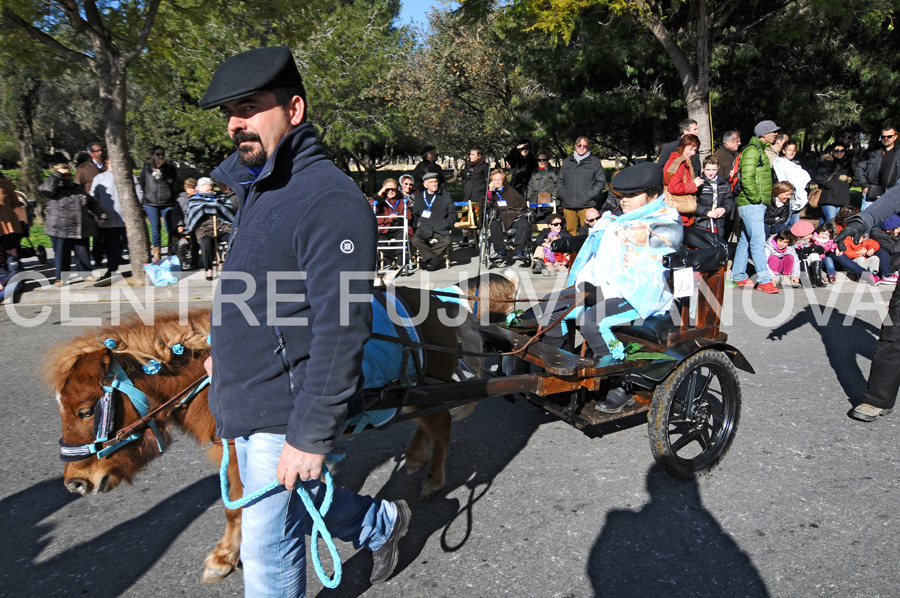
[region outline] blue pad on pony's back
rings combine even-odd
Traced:
[[[409,347],[399,342],[370,338],[364,346],[363,367],[364,389],[382,388],[393,382],[406,379],[414,381],[419,378],[419,365],[424,373],[425,365],[425,354],[423,349],[415,349],[405,352]],[[407,337],[412,341],[422,343],[422,336],[413,324],[409,308],[394,294],[375,289],[371,303],[373,311],[373,333],[400,339]]]

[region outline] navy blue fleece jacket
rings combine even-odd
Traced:
[[[377,237],[375,216],[358,187],[326,158],[311,124],[300,125],[283,138],[257,178],[232,155],[211,174],[234,189],[240,201],[229,249],[214,300],[211,327],[212,378],[210,404],[219,437],[233,438],[258,432],[283,433],[291,446],[308,453],[325,454],[332,448],[334,434],[345,418],[363,410],[361,363],[364,343],[370,335],[372,319],[371,296]],[[346,273],[361,273],[349,278]]]

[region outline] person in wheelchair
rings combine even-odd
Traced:
[[[212,280],[212,270],[217,243],[228,239],[231,232],[235,213],[234,205],[225,196],[214,192],[212,179],[203,176],[197,182],[197,193],[190,198],[187,205],[186,224],[186,229],[194,234],[200,246],[201,265],[205,270],[206,280]]]
[[[567,279],[567,286],[554,301],[553,294],[547,296],[546,306],[538,317],[545,326],[550,326],[564,316],[567,320],[575,318],[582,335],[596,358],[608,355],[621,361],[625,356],[623,343],[613,335],[612,328],[642,318],[669,313],[673,300],[661,257],[680,248],[683,237],[682,223],[677,211],[665,203],[663,195],[663,171],[661,165],[651,162],[643,162],[620,171],[611,182],[610,188],[621,200],[621,214],[606,213],[597,221],[581,247]],[[615,413],[621,411],[632,399],[620,388],[611,391],[597,407],[601,412]],[[544,336],[544,342],[561,349],[565,341],[565,321],[550,329]],[[562,249],[558,240],[553,247],[554,251]]]
[[[513,240],[514,248],[513,260],[528,260],[525,252],[526,244],[530,235],[530,224],[528,220],[528,208],[526,200],[517,190],[507,183],[506,175],[503,170],[496,169],[490,175],[488,210],[493,212],[490,224],[490,241],[495,253],[493,258],[504,261],[507,257],[506,248],[507,232],[514,228]]]

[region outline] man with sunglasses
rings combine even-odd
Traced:
[[[862,189],[864,197],[863,198],[862,209],[866,208],[883,195],[886,190],[894,186],[900,177],[900,154],[896,147],[897,133],[895,127],[888,125],[882,128],[880,139],[883,148],[871,150],[864,159],[859,162],[855,171],[856,178]]]
[[[585,222],[585,214],[587,209],[596,207],[601,194],[607,186],[605,174],[600,158],[591,154],[588,137],[582,136],[576,140],[573,154],[569,155],[561,165],[557,181],[557,195],[562,205],[567,226],[569,233],[574,235]]]
[[[585,224],[578,229],[578,236],[590,234],[592,228],[601,215],[597,209],[593,208],[589,208],[585,213]],[[611,211],[616,215],[620,215],[622,210],[618,208]]]
[[[98,142],[91,142],[86,148],[89,155],[89,158],[77,166],[74,182],[87,190],[91,189],[93,178],[106,170],[104,160],[104,153],[102,145]]]

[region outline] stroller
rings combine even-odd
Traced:
[[[36,201],[28,199],[21,191],[16,191],[16,194],[21,203],[25,208],[26,220],[22,222],[25,231],[18,249],[19,258],[25,258],[36,257],[41,265],[47,264],[47,253],[46,248],[40,245],[35,246],[30,239],[29,234],[30,228],[33,224],[36,206]]]

